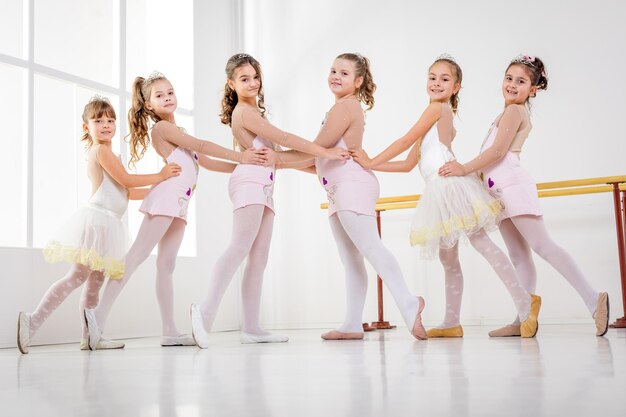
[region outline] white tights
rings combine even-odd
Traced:
[[[125,258],[125,269],[123,278],[119,280],[109,280],[106,286],[99,304],[96,310],[96,317],[99,325],[103,329],[114,302],[134,272],[148,257],[158,243],[156,289],[162,322],[162,335],[167,336],[176,336],[180,335],[175,323],[174,316],[173,272],[175,267],[177,254],[183,238],[186,223],[182,219],[172,217],[146,214],[141,225],[137,236]]]
[[[391,293],[408,328],[412,330],[418,307],[418,299],[411,294],[404,280],[399,264],[392,254],[383,244],[377,232],[376,218],[372,216],[361,215],[351,211],[340,211],[329,218],[331,227],[345,271],[346,291],[346,315],[343,323],[337,330],[344,332],[362,332],[362,315],[367,291],[368,281],[364,261],[364,257],[372,265]]]
[[[518,313],[518,320],[526,320],[530,307],[530,294],[521,284],[511,263],[504,253],[488,236],[483,229],[469,236],[470,243],[487,261],[499,277],[512,297]],[[439,256],[445,273],[446,305],[444,321],[439,327],[444,328],[454,327],[460,325],[460,312],[463,290],[463,276],[458,257],[458,242],[452,249],[440,249]]]
[[[54,283],[45,293],[35,311],[31,315],[30,324],[30,334],[32,337],[45,321],[74,290],[86,282],[82,292],[79,304],[80,323],[82,324],[82,335],[83,339],[87,338],[88,334],[84,319],[84,308],[94,308],[98,303],[99,292],[104,280],[104,276],[102,272],[94,271],[82,264],[74,264],[65,276]]]
[[[532,259],[531,249],[555,268],[570,284],[580,295],[591,314],[595,313],[598,294],[591,286],[570,255],[550,238],[541,216],[522,215],[503,220],[500,225],[500,230],[509,253],[512,262],[518,274],[521,283],[529,293],[534,293],[536,289],[537,278],[535,266]]]
[[[249,334],[264,335],[269,334],[261,328],[259,320],[260,310],[260,303],[264,271],[267,263],[273,227],[274,215],[272,210],[263,205],[256,204],[236,209],[233,214],[233,220],[231,241],[224,253],[220,256],[211,273],[206,297],[200,306],[203,317],[203,323],[206,330],[210,331],[214,322],[221,300],[237,269],[247,257],[247,261],[243,276],[241,292],[243,316],[242,331]]]

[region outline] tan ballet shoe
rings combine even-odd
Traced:
[[[463,337],[463,330],[461,325],[448,328],[432,328],[427,331],[428,338],[458,338]]]
[[[510,324],[500,328],[496,329],[489,332],[488,335],[491,337],[517,337],[521,336],[521,332],[520,325]]]
[[[609,302],[608,293],[604,292],[600,292],[598,296],[597,306],[596,311],[594,316],[596,327],[596,335],[601,336],[605,335],[608,329],[609,319]]]
[[[419,304],[418,309],[414,323],[411,333],[416,339],[421,340],[428,340],[428,335],[422,323],[421,314],[425,306],[425,302],[423,298],[419,295],[418,300]]]
[[[538,316],[541,305],[541,297],[531,294],[531,302],[530,311],[527,319],[521,322],[520,328],[521,338],[530,338],[535,337],[539,326],[538,321]]]
[[[363,333],[353,332],[343,332],[336,330],[332,330],[321,335],[322,339],[327,340],[362,340],[364,336]]]

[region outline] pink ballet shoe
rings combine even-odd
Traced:
[[[604,336],[608,330],[609,314],[609,300],[608,293],[604,292],[600,292],[598,297],[597,306],[594,316],[596,327],[596,336]]]
[[[422,323],[421,314],[425,306],[425,300],[420,296],[418,297],[419,305],[415,320],[411,333],[416,339],[421,340],[427,340],[428,338],[427,332]]]
[[[336,330],[332,330],[321,335],[322,339],[327,340],[362,340],[364,336],[363,333],[353,332],[343,332]]]

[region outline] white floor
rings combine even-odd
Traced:
[[[626,330],[610,329],[607,337],[597,338],[589,325],[549,326],[543,325],[536,339],[489,339],[486,327],[466,327],[464,339],[414,341],[404,329],[368,333],[364,341],[335,342],[321,341],[318,330],[287,331],[291,341],[283,344],[240,345],[237,332],[211,334],[211,347],[205,351],[194,347],[160,348],[157,338],[128,340],[126,349],[117,351],[79,351],[77,344],[34,347],[29,355],[20,355],[16,349],[0,349],[0,416],[113,416],[117,417],[274,416],[321,417],[360,416],[626,416]]]

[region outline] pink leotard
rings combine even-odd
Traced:
[[[517,153],[509,149],[503,158],[482,170],[481,177],[489,192],[501,202],[503,207],[502,219],[522,215],[530,215],[541,216],[542,214],[537,192],[536,183],[528,172],[521,166],[518,154],[524,141],[530,130],[530,123],[527,110],[523,107],[521,113],[526,127],[518,132],[511,145],[515,144],[519,149]],[[481,153],[493,145],[498,132],[497,119],[492,125],[487,137],[481,148]]]
[[[153,215],[160,215],[180,218],[186,222],[188,206],[190,200],[195,190],[197,181],[198,174],[197,153],[177,146],[166,159],[168,163],[177,163],[181,168],[180,176],[174,176],[153,186],[144,199],[140,209],[141,212]]]
[[[319,180],[326,191],[329,205],[328,211],[329,217],[338,211],[346,210],[366,215],[375,216],[375,207],[379,194],[379,182],[371,170],[367,170],[351,159],[345,161],[331,160],[318,157],[315,162]],[[346,144],[342,138],[333,146],[347,149]]]
[[[229,193],[233,206],[233,210],[250,205],[256,204],[265,205],[274,212],[273,199],[273,193],[275,174],[275,167],[271,166],[267,167],[258,165],[246,164],[239,164],[230,176],[229,185]],[[268,141],[258,136],[253,139],[252,146],[256,149],[265,148],[272,148],[272,144]]]

